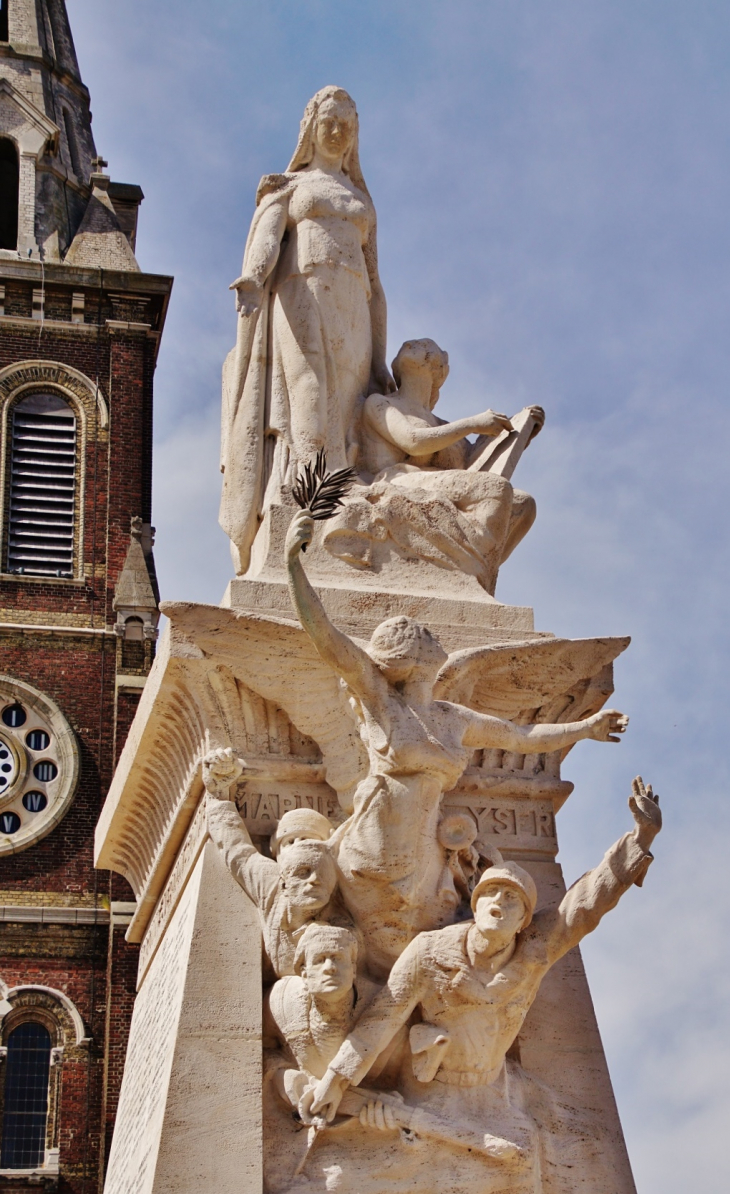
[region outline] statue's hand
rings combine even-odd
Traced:
[[[503,414],[495,412],[490,409],[475,416],[473,422],[474,423],[473,432],[490,436],[495,436],[499,434],[503,431],[510,431],[514,430],[513,425],[509,417]]]
[[[589,737],[597,741],[616,742],[620,741],[619,735],[624,733],[629,723],[629,718],[625,715],[616,710],[604,710],[587,719],[587,723],[590,728]]]
[[[243,767],[231,748],[220,749],[209,752],[204,758],[202,764],[203,780],[206,791],[216,798],[224,800],[230,799],[230,787],[242,775]]]
[[[228,289],[236,291],[236,310],[243,315],[251,315],[260,309],[263,296],[263,287],[253,279],[247,278],[242,276],[230,285]]]
[[[324,1076],[317,1084],[309,1110],[311,1116],[323,1115],[327,1123],[334,1119],[345,1091],[349,1085],[349,1081],[334,1071],[328,1068]]]
[[[317,1116],[312,1113],[311,1109],[315,1093],[315,1086],[307,1086],[299,1098],[296,1105],[298,1114],[302,1122],[309,1126],[324,1127],[326,1122],[323,1116]]]
[[[651,785],[645,786],[641,777],[636,777],[632,782],[632,794],[629,798],[629,806],[633,815],[636,826],[634,834],[638,843],[647,854],[654,839],[661,829],[662,825],[662,816],[660,808],[658,795],[654,795]]]
[[[297,558],[299,554],[312,540],[314,528],[314,521],[307,510],[299,510],[293,517],[288,529],[285,544],[285,557],[288,564]]]
[[[528,409],[534,421],[534,425],[528,443],[532,441],[535,437],[543,428],[545,421],[545,412],[543,408],[536,405],[532,405]]]
[[[379,1099],[371,1099],[360,1109],[359,1122],[364,1127],[375,1128],[382,1131],[395,1129],[397,1126],[392,1108],[384,1103]]]

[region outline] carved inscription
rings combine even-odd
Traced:
[[[198,883],[192,882],[187,885],[135,1002],[119,1106],[111,1150],[105,1194],[147,1194],[152,1188],[184,988],[186,970],[194,920]]]
[[[477,811],[477,822],[480,835],[490,835],[525,836],[539,838],[551,838],[555,837],[553,810],[543,811],[533,808],[522,808],[517,805],[513,806],[497,805]]]
[[[552,803],[546,800],[513,799],[484,796],[480,798],[463,794],[449,794],[444,801],[444,806],[468,811],[476,822],[479,837],[486,843],[492,841],[500,850],[506,849],[509,854],[513,852],[540,853],[552,857],[557,853],[555,818]]]
[[[239,786],[237,797],[237,805],[248,830],[253,836],[267,836],[273,833],[279,820],[284,813],[294,808],[312,808],[337,823],[344,817],[333,790],[326,784],[249,781]]]

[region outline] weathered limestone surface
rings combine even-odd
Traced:
[[[559,865],[556,816],[573,789],[560,770],[567,752],[584,739],[618,743],[629,720],[605,704],[613,690],[613,664],[628,638],[560,639],[534,630],[531,609],[507,607],[494,598],[499,568],[533,525],[535,501],[512,485],[513,470],[546,416],[534,405],[509,418],[491,410],[448,424],[433,412],[448,371],[448,355],[430,339],[406,341],[388,371],[385,361],[385,302],[378,275],[374,208],[358,164],[358,115],[347,92],[328,86],[309,101],[288,171],[263,178],[236,292],[239,337],[224,367],[221,522],[229,534],[236,572],[220,607],[167,602],[168,626],[99,823],[96,861],[127,876],[138,901],[127,935],[141,944],[138,996],[106,1194],[199,1190],[202,1184],[266,1194],[636,1194],[578,945],[647,874],[662,816],[652,790],[637,777],[630,793],[631,827],[567,892]]]
[[[261,1189],[261,971],[254,909],[220,862],[211,843],[203,847],[140,988],[135,1008],[115,1134],[109,1162],[108,1192],[181,1191],[211,1185],[222,1193]]]

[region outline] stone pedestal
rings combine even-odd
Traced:
[[[220,1194],[262,1190],[261,1027],[261,973],[259,931],[255,910],[223,865],[212,843],[196,833],[195,847],[189,847],[183,864],[174,868],[162,898],[167,915],[154,925],[142,964],[106,1186],[107,1194],[124,1194],[214,1189]]]
[[[106,1194],[195,1194],[209,1186],[221,1194],[259,1194],[262,1190],[261,936],[255,909],[231,877],[207,836],[201,761],[210,749],[231,747],[245,764],[235,798],[254,842],[265,852],[278,819],[290,807],[313,807],[338,823],[345,816],[326,778],[318,746],[267,697],[265,684],[243,683],[213,646],[213,607],[198,607],[200,625],[208,628],[198,642],[188,615],[185,634],[175,622],[175,607],[144,692],[97,830],[97,865],[124,873],[135,891],[137,906],[127,937],[141,943],[139,985],[117,1123],[109,1163]],[[631,1173],[581,958],[577,947],[547,976],[513,1050],[527,1072],[580,1114],[581,1132],[571,1135],[559,1185],[544,1187],[553,1194],[635,1194]],[[443,805],[470,813],[482,838],[533,872],[542,904],[558,902],[565,889],[557,856],[556,814],[573,787],[560,777],[560,755],[521,756],[479,751]],[[531,612],[488,601],[475,603],[430,597],[356,592],[320,584],[319,593],[334,622],[364,640],[383,616],[411,611],[437,632],[450,652],[482,642],[541,641],[532,628]],[[290,616],[282,580],[232,581],[226,601],[260,618]],[[537,711],[536,720],[569,720],[601,706],[612,690],[609,666],[578,705],[572,697],[562,710]]]

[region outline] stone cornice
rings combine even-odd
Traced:
[[[105,290],[150,294],[169,295],[173,284],[173,277],[142,272],[102,270],[97,268],[67,266],[63,263],[45,262],[45,284],[56,284],[82,286],[98,289],[101,280]],[[42,264],[35,260],[0,258],[0,278],[11,278],[40,284],[43,272]]]

